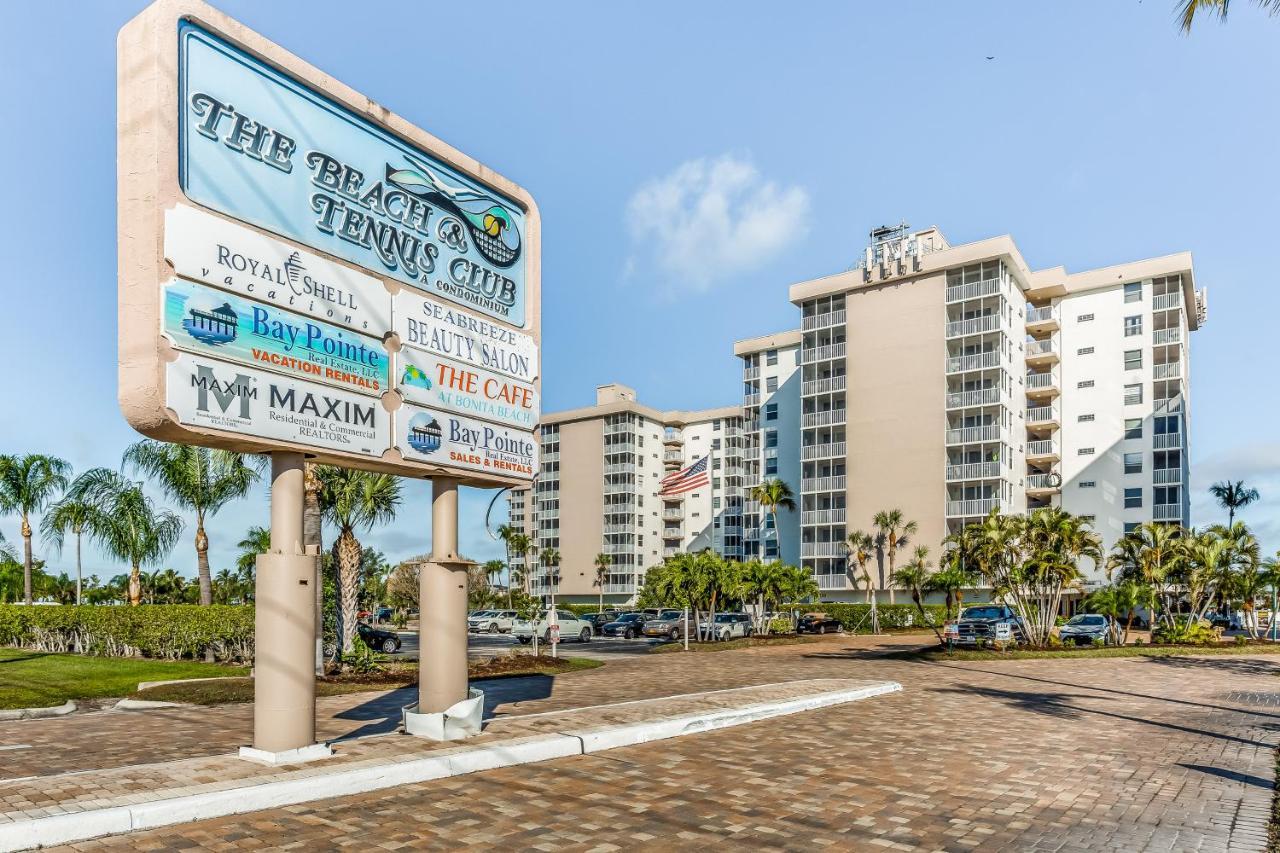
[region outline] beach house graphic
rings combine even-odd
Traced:
[[[211,311],[205,311],[195,308],[189,310],[187,318],[182,321],[183,328],[195,339],[212,346],[216,346],[234,341],[237,335],[238,314],[225,301],[222,306]]]
[[[409,423],[407,441],[411,448],[422,454],[430,454],[439,449],[442,442],[442,430],[439,424],[430,414],[420,413],[413,416]]]

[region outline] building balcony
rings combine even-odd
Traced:
[[[1163,294],[1157,295],[1153,298],[1153,311],[1159,311],[1182,309],[1182,295],[1180,291]]]
[[[801,363],[806,364],[844,358],[846,353],[846,346],[844,342],[803,348],[801,352]]]
[[[1180,362],[1170,362],[1168,363],[1160,363],[1153,365],[1153,377],[1157,380],[1168,380],[1181,378],[1182,371]]]
[[[1182,504],[1154,504],[1152,508],[1153,510],[1153,519],[1157,521],[1182,521]]]
[[[1038,333],[1056,331],[1060,327],[1057,310],[1052,306],[1043,306],[1041,307],[1027,309],[1025,322],[1028,331]]]
[[[1157,413],[1165,412],[1170,413],[1177,413],[1183,411],[1183,399],[1181,395],[1177,395],[1173,397],[1155,399],[1153,405],[1153,410]]]
[[[1169,433],[1157,434],[1153,436],[1153,447],[1158,450],[1169,449],[1177,449],[1182,447],[1182,435],[1179,431],[1174,433]]]
[[[1059,359],[1058,347],[1052,337],[1040,340],[1030,340],[1025,343],[1024,351],[1026,363],[1039,365],[1056,363]]]
[[[846,442],[841,441],[807,446],[802,448],[802,461],[844,457],[846,453]]]
[[[830,509],[805,511],[801,513],[801,525],[843,524],[846,519],[846,508],[834,508]]]
[[[1001,317],[998,313],[961,320],[949,321],[945,328],[945,338],[950,339],[996,331],[1000,329]]]
[[[1179,466],[1169,468],[1157,468],[1153,470],[1153,483],[1157,485],[1173,485],[1180,484],[1183,479],[1182,470]]]
[[[739,545],[724,545],[721,550],[724,557],[732,559],[740,558],[744,556],[743,546]]]
[[[1027,395],[1035,397],[1052,396],[1060,394],[1060,384],[1056,371],[1051,370],[1044,372],[1027,373],[1025,377],[1025,387]]]
[[[1025,411],[1025,419],[1028,427],[1045,428],[1057,428],[1060,424],[1060,415],[1057,405],[1040,406],[1028,407]]]
[[[762,401],[762,393],[746,393],[743,398],[743,406],[748,407],[759,406]]]
[[[1153,344],[1158,346],[1161,345],[1181,344],[1181,328],[1176,326],[1174,327],[1165,328],[1155,330],[1153,334]]]
[[[632,534],[637,532],[637,525],[633,523],[611,523],[603,525],[603,532],[606,535],[621,534]]]
[[[1060,459],[1060,453],[1057,442],[1051,439],[1028,441],[1026,447],[1026,459],[1030,462],[1037,462],[1056,461]]]
[[[946,409],[956,409],[1000,404],[1001,389],[997,387],[987,388],[967,391],[949,392],[946,396]]]
[[[723,435],[727,438],[739,438],[745,435],[744,427],[738,425],[732,426],[725,425],[723,429]]]
[[[684,533],[682,527],[665,527],[662,534],[664,539],[683,539]]]
[[[956,464],[947,464],[945,470],[945,477],[948,482],[970,480],[993,479],[1001,477],[1001,463],[997,461],[987,461],[974,463]]]
[[[609,543],[607,542],[602,545],[603,553],[614,555],[615,554],[630,554],[635,552],[637,547],[634,543]]]
[[[625,483],[606,483],[604,487],[604,495],[630,494],[637,490],[637,484],[630,482]]]
[[[847,412],[843,407],[822,412],[807,413],[802,415],[802,428],[818,427],[845,423]]]
[[[846,321],[846,311],[842,309],[808,316],[802,318],[802,331],[810,331],[844,325]]]
[[[678,555],[683,552],[677,547],[665,547],[662,552],[664,558],[670,558]]]
[[[805,396],[844,391],[846,387],[846,375],[841,375],[806,381],[802,383],[802,395]]]
[[[948,356],[946,363],[946,374],[950,375],[970,371],[996,368],[1000,366],[1000,353],[996,351],[968,355]]]
[[[636,590],[635,580],[621,582],[609,582],[604,585],[603,592],[606,594],[633,594]]]
[[[627,423],[606,423],[604,427],[604,435],[617,435],[633,433],[635,429],[634,425]]]
[[[824,477],[801,479],[801,493],[840,492],[846,490],[846,475],[836,475]]]
[[[663,462],[666,464],[679,464],[683,462],[684,458],[684,453],[680,450],[666,450],[663,455]]]
[[[743,381],[749,381],[758,379],[760,376],[760,369],[757,365],[752,367],[744,367],[743,376]]]
[[[807,542],[801,544],[801,557],[847,557],[847,550],[842,542]]]
[[[947,287],[945,297],[947,304],[968,300],[975,299],[1000,293],[1002,283],[998,277],[977,282]]]
[[[604,465],[604,475],[623,474],[634,474],[637,469],[637,465],[630,463],[613,463]]]
[[[814,572],[814,579],[820,590],[836,591],[841,590],[845,590],[850,588],[846,574],[843,572]]]
[[[999,441],[1001,433],[999,424],[949,429],[946,433],[946,444],[951,445]]]
[[[661,517],[665,521],[681,521],[684,517],[684,512],[683,508],[667,508],[663,510]]]
[[[1059,492],[1061,485],[1061,476],[1056,473],[1043,473],[1029,474],[1026,478],[1025,487],[1028,496],[1050,494]]]
[[[987,515],[993,510],[998,510],[1000,506],[999,498],[983,498],[985,499],[961,500],[950,500],[946,502],[946,514],[948,518],[978,517]]]

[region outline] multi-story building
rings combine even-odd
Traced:
[[[561,554],[555,592],[569,601],[595,599],[601,591],[596,582],[596,555],[607,554],[611,560],[603,591],[607,600],[619,603],[633,600],[647,569],[673,554],[711,549],[734,560],[743,557],[742,524],[744,431],[742,410],[738,405],[693,412],[655,410],[638,403],[634,389],[615,384],[598,387],[594,406],[542,416],[540,431],[542,465],[532,490],[512,491],[509,496],[510,524],[523,528],[537,553],[553,548]],[[553,577],[534,554],[516,556],[516,567],[528,566],[532,592],[543,596],[552,591]],[[662,480],[704,460],[705,464],[694,472],[696,487],[664,495]]]
[[[743,533],[745,557],[781,561],[793,565],[800,565],[800,521],[801,331],[790,331],[739,341],[734,346],[734,353],[743,360],[743,412],[746,432],[744,473],[747,492],[744,504]],[[779,479],[793,491],[797,511],[779,509],[774,518],[749,496],[751,487],[770,479]]]
[[[790,300],[801,309],[801,561],[813,570],[826,597],[851,595],[844,541],[853,529],[868,529],[877,510],[897,507],[920,526],[914,540],[936,551],[946,534],[997,509],[1010,513],[1053,504],[1092,518],[1107,547],[1143,520],[1188,524],[1188,336],[1205,320],[1205,295],[1195,292],[1191,256],[1184,253],[1075,274],[1056,268],[1032,272],[1007,235],[952,247],[936,227],[911,233],[905,226],[877,229],[863,258],[851,271],[791,286]]]

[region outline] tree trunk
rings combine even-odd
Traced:
[[[887,588],[889,596],[889,605],[895,605],[895,593],[892,579],[896,566],[896,546],[891,545],[888,552],[889,576],[885,585]]]
[[[343,530],[339,536],[336,545],[338,561],[339,599],[340,650],[343,655],[351,651],[357,628],[357,601],[359,589],[359,575],[361,552],[360,544],[354,535],[350,530]],[[423,611],[423,604],[420,602],[420,615]]]
[[[82,605],[82,572],[81,549],[81,531],[77,530],[76,535],[76,605]]]
[[[1130,607],[1128,614],[1122,638],[1122,644],[1127,644],[1128,637],[1135,617],[1135,610]]]
[[[33,602],[32,570],[33,566],[32,549],[32,532],[28,518],[24,512],[22,516],[21,529],[24,548],[24,598],[26,605],[31,606]]]
[[[197,554],[199,593],[199,603],[204,607],[212,604],[212,591],[211,574],[208,556],[209,541],[204,526],[202,517],[197,515],[197,524],[195,536],[195,546]]]
[[[138,606],[141,598],[141,579],[139,566],[135,564],[131,568],[128,584],[128,593],[130,606]]]

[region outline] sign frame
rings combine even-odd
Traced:
[[[150,438],[252,453],[299,452],[318,462],[412,477],[443,477],[481,488],[528,485],[529,479],[415,461],[402,456],[393,438],[381,459],[293,442],[269,440],[180,422],[166,406],[166,366],[179,357],[162,333],[163,284],[179,274],[166,258],[165,229],[166,211],[184,205],[354,273],[381,281],[389,301],[402,290],[448,302],[429,290],[410,287],[374,268],[357,264],[206,207],[187,196],[180,182],[179,126],[185,105],[179,103],[179,33],[181,22],[190,22],[371,125],[434,158],[483,187],[518,204],[524,216],[523,245],[525,298],[524,328],[485,316],[486,321],[533,338],[537,368],[531,385],[541,393],[541,219],[534,198],[520,186],[200,0],[158,0],[122,28],[117,39],[117,113],[119,404],[128,424]],[[401,340],[389,327],[382,338],[392,356],[390,389],[395,389]],[[388,419],[404,404],[398,392],[389,389],[380,398]],[[472,307],[449,302],[458,311],[484,316]],[[536,441],[536,423],[530,428]]]

